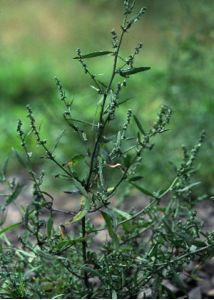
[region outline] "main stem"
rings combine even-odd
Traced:
[[[85,266],[87,263],[87,242],[85,238],[86,236],[86,219],[84,216],[82,219],[82,237],[84,238],[82,242],[82,248],[83,260]],[[85,287],[89,290],[90,287],[88,275],[86,271],[84,271],[84,281]]]
[[[117,49],[115,53],[113,68],[111,77],[107,88],[106,91],[103,96],[103,100],[99,118],[99,122],[100,126],[97,136],[96,140],[92,154],[91,159],[89,173],[86,185],[85,187],[87,192],[89,192],[91,183],[92,176],[94,171],[94,167],[96,160],[97,154],[100,144],[100,140],[108,120],[108,116],[105,121],[103,121],[103,117],[106,101],[110,90],[112,86],[113,81],[116,74],[117,63],[119,52],[124,34],[125,32],[123,29],[122,31],[118,45]],[[87,242],[85,238],[86,236],[86,217],[82,217],[82,235],[83,239],[82,244],[82,250],[83,260],[84,264],[87,264]],[[90,286],[90,285],[87,271],[84,271],[84,282],[85,286],[88,290],[89,292]]]
[[[113,68],[111,77],[109,83],[109,84],[105,93],[103,96],[103,98],[101,110],[99,120],[100,125],[99,132],[98,132],[95,144],[92,154],[92,156],[90,166],[89,174],[86,186],[86,190],[88,190],[90,187],[90,183],[91,179],[94,169],[95,160],[97,156],[98,155],[96,155],[99,148],[100,142],[100,140],[102,136],[106,125],[108,121],[108,116],[104,122],[103,121],[103,116],[106,102],[108,94],[111,89],[114,78],[115,78],[117,65],[118,57],[120,49],[125,31],[123,29],[122,31],[118,45],[117,49],[115,53]]]

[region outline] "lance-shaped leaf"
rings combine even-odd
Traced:
[[[139,181],[139,180],[143,179],[143,176],[132,176],[134,177],[129,178],[130,183],[131,182],[135,181]]]
[[[114,207],[110,208],[119,215],[123,217],[123,218],[127,220],[131,218],[131,215],[130,214],[126,212],[121,210]]]
[[[144,194],[150,196],[154,198],[156,198],[156,196],[154,195],[155,194],[149,191],[143,187],[133,182],[130,182],[132,185]]]
[[[17,160],[25,169],[26,167],[26,163],[19,153],[15,148],[12,148],[13,152],[14,153]]]
[[[87,196],[88,197],[83,196],[82,198],[81,196],[81,206],[80,210],[71,220],[66,223],[67,224],[71,224],[75,222],[79,221],[83,218],[85,217],[88,212],[90,208],[90,204],[91,202],[89,197]]]
[[[8,232],[21,225],[21,222],[17,223],[16,223],[9,226],[1,230],[0,231],[0,237],[2,234],[6,234],[4,233]]]
[[[118,236],[117,235],[115,231],[113,226],[112,217],[106,212],[103,211],[101,212],[106,224],[108,232],[112,240],[112,242],[115,248],[118,248],[119,244]]]
[[[136,116],[137,115],[133,115],[135,122],[138,128],[143,135],[147,135],[146,134],[141,124],[141,123]]]
[[[138,73],[146,71],[150,69],[150,67],[139,67],[137,68],[131,68],[123,70],[119,70],[119,74],[123,77],[127,77],[131,75],[137,74]]]
[[[80,182],[74,178],[72,178],[73,183],[78,190],[79,190],[80,194],[81,194],[87,198],[88,196],[88,194],[84,187],[81,183],[82,182]]]
[[[188,191],[195,186],[199,185],[201,182],[197,182],[193,183],[183,188],[178,190],[178,192],[183,192]]]
[[[80,58],[85,59],[97,57],[106,55],[114,53],[111,51],[97,51],[95,52],[90,53],[83,55],[74,57],[74,59],[78,59]]]
[[[4,209],[14,201],[16,200],[20,193],[22,189],[22,186],[18,184],[17,184],[13,192],[6,198],[5,202],[2,206],[1,208],[4,210]]]

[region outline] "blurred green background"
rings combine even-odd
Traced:
[[[91,51],[111,49],[111,37],[110,32],[112,28],[119,29],[122,16],[121,12],[122,0],[90,0],[0,0],[0,124],[1,128],[0,145],[0,163],[2,164],[13,148],[20,150],[16,129],[18,119],[26,120],[25,104],[31,103],[44,133],[52,142],[59,135],[62,122],[60,103],[54,80],[55,75],[59,78],[75,103],[76,116],[80,113],[86,119],[94,116],[97,100],[88,80],[77,61],[73,60],[76,48],[81,48],[84,54]],[[133,96],[134,100],[126,105],[121,112],[119,120],[124,121],[124,112],[131,106],[144,123],[147,129],[153,123],[162,103],[168,104],[173,109],[173,116],[170,126],[171,130],[157,139],[154,150],[145,154],[143,173],[146,185],[150,188],[156,188],[160,185],[167,185],[174,174],[170,162],[178,163],[182,155],[181,146],[184,144],[190,147],[194,145],[203,129],[207,131],[207,138],[198,159],[198,178],[202,183],[201,188],[208,193],[213,192],[212,186],[214,174],[213,151],[214,75],[213,71],[214,59],[214,26],[213,22],[214,0],[143,0],[136,2],[147,7],[147,12],[143,18],[127,36],[122,50],[124,55],[129,55],[139,41],[143,41],[143,50],[137,61],[142,65],[151,67],[150,71],[132,77],[126,90],[127,96]],[[109,76],[111,58],[98,58],[88,63],[93,71],[105,80]],[[79,151],[79,144],[72,135],[69,141],[63,143],[58,155],[65,160]],[[39,165],[39,151],[32,142],[34,161]],[[11,162],[12,171],[17,172],[20,167],[14,156]]]

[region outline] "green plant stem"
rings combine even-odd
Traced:
[[[117,66],[118,56],[122,42],[125,31],[123,29],[122,31],[117,49],[115,53],[113,68],[112,74],[110,80],[108,87],[103,97],[102,105],[100,114],[99,121],[100,126],[99,130],[95,144],[92,154],[91,160],[89,173],[87,182],[86,189],[87,191],[90,187],[90,183],[93,172],[94,167],[94,163],[99,146],[101,137],[102,137],[103,133],[103,132],[108,121],[108,115],[104,123],[103,122],[103,117],[106,101],[107,97],[112,85],[114,79],[116,74],[116,70]]]
[[[112,85],[114,78],[116,74],[117,63],[119,51],[121,46],[123,37],[125,32],[126,31],[122,30],[119,43],[116,51],[115,54],[113,69],[111,78],[107,89],[103,96],[103,98],[101,110],[99,119],[99,123],[100,127],[92,154],[91,159],[89,173],[86,185],[86,190],[88,193],[90,189],[91,179],[94,169],[94,165],[100,143],[100,140],[103,134],[103,132],[108,121],[108,115],[104,123],[103,122],[103,116],[107,97]],[[82,243],[82,247],[83,259],[85,265],[87,262],[87,243],[85,239],[84,239]],[[82,237],[85,238],[86,234],[86,220],[85,216],[82,220]],[[88,275],[87,271],[84,271],[84,282],[87,289],[89,290],[90,287],[89,282]]]
[[[82,242],[82,250],[83,262],[85,266],[87,263],[87,242],[85,238],[86,236],[86,219],[87,218],[83,217],[81,223],[82,221],[82,237],[84,240]],[[86,270],[84,270],[84,282],[85,286],[89,292],[90,285],[89,282],[88,274]]]

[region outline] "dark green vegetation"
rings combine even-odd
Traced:
[[[112,45],[106,44],[106,37],[97,44],[104,51],[96,51],[92,37],[87,41],[94,52],[78,49],[75,58],[90,81],[91,91],[86,89],[84,77],[71,68],[74,87],[71,95],[66,91],[71,89],[66,73],[67,66],[60,62],[64,76],[55,79],[61,101],[52,98],[55,94],[48,78],[48,69],[44,68],[45,60],[41,58],[42,71],[30,70],[28,63],[25,71],[29,73],[23,86],[18,80],[22,81],[21,69],[17,67],[17,79],[4,93],[5,102],[19,102],[19,119],[17,130],[22,151],[15,152],[23,167],[27,169],[33,183],[33,191],[27,208],[22,208],[22,222],[1,229],[1,260],[0,293],[3,298],[134,298],[149,291],[152,298],[177,297],[163,282],[167,280],[180,289],[182,296],[188,292],[181,275],[189,263],[196,261],[203,263],[212,256],[214,247],[214,234],[205,232],[197,216],[195,205],[208,196],[195,192],[200,183],[196,178],[197,161],[202,144],[207,145],[203,131],[198,139],[200,130],[205,126],[209,142],[211,131],[211,106],[211,83],[203,78],[203,66],[208,64],[204,74],[208,75],[212,56],[207,54],[203,43],[198,47],[201,38],[210,31],[211,21],[207,16],[204,28],[199,27],[198,31],[190,25],[184,34],[181,29],[176,36],[177,43],[167,63],[156,62],[160,67],[153,70],[141,54],[144,50],[142,44],[138,43],[131,52],[127,50],[132,44],[132,27],[144,18],[145,9],[134,5],[134,1],[124,0],[124,22],[111,31]],[[22,187],[15,180],[7,179],[6,164],[1,173],[1,183],[8,188],[1,204],[2,226],[7,208],[21,193]],[[72,197],[77,194],[79,204],[74,212],[55,209],[54,195],[46,191],[46,186],[54,186]],[[20,248],[13,244],[4,234],[22,226],[24,230],[19,239]],[[135,190],[141,193],[144,206],[139,209],[134,205],[129,205],[130,209],[125,209]],[[209,167],[206,171],[205,185],[207,193],[211,193],[211,172]],[[194,9],[203,16],[209,13],[206,6],[198,4]],[[65,218],[59,230],[56,225],[57,213],[63,214]],[[199,107],[191,97],[202,97],[206,105]],[[23,103],[34,99],[32,105],[27,105],[27,112],[20,113]],[[101,231],[106,231],[107,239],[103,242],[98,238]],[[192,147],[177,146],[186,139]],[[204,149],[205,156],[199,158],[206,164],[208,149]],[[102,225],[97,225],[95,221],[96,214],[102,219]],[[68,14],[69,2],[65,2],[64,13]],[[45,171],[38,171],[38,158]],[[76,30],[84,25],[79,20]],[[104,0],[99,6],[107,7]],[[174,121],[170,120],[174,110]],[[193,268],[191,276],[197,271]],[[199,177],[203,179],[203,170]],[[98,28],[94,24],[97,35]],[[138,102],[135,98],[143,99]],[[46,102],[42,103],[43,96]]]

